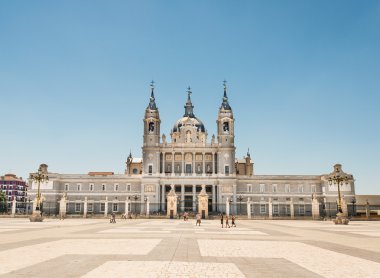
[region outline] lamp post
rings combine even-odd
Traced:
[[[232,201],[233,203],[232,199],[232,195],[231,198],[230,197],[229,202],[230,214],[233,214],[231,213],[232,211]]]
[[[41,214],[40,209],[41,211],[41,197],[40,184],[44,182],[49,180],[48,175],[47,168],[49,167],[45,164],[41,164],[39,167],[37,172],[35,173],[30,174],[30,179],[34,182],[36,182],[38,186],[37,189],[36,207],[35,216],[38,214],[42,215]]]
[[[132,198],[135,202],[134,203],[134,208],[135,218],[136,216],[136,203],[139,197],[138,195],[133,195]]]
[[[243,199],[243,196],[241,195],[240,194],[237,198],[237,199],[240,203],[239,208],[239,215],[241,215],[241,203]]]
[[[356,208],[355,210],[356,199],[354,196],[351,200],[352,206],[352,216],[356,216]]]
[[[330,186],[333,184],[337,186],[338,192],[338,209],[337,218],[335,221],[336,224],[347,224],[348,220],[342,218],[343,214],[342,206],[341,201],[341,196],[340,185],[341,187],[344,183],[348,185],[348,182],[353,180],[353,179],[352,175],[349,175],[343,172],[341,168],[341,164],[337,164],[333,166],[335,167],[333,172],[329,174],[327,179]]]

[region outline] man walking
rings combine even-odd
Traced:
[[[233,214],[231,219],[232,221],[232,227],[236,227],[235,221],[235,217]]]
[[[223,215],[222,213],[221,215],[221,219],[220,217],[221,223],[222,229],[223,227],[223,223],[224,225],[223,220],[224,222]]]
[[[201,215],[198,213],[196,216],[196,227],[199,223],[199,227],[201,223]]]

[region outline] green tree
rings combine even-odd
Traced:
[[[1,191],[0,192],[0,212],[7,212],[7,198],[5,192]]]

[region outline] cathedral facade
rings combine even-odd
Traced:
[[[208,195],[208,214],[228,213],[249,215],[255,217],[271,218],[278,216],[312,216],[314,206],[318,206],[318,215],[336,213],[337,185],[329,185],[327,174],[307,175],[255,175],[254,164],[249,151],[245,157],[238,159],[234,156],[236,151],[234,126],[235,122],[234,114],[227,95],[227,88],[225,83],[219,110],[217,112],[217,135],[210,138],[202,121],[195,116],[194,109],[189,88],[183,116],[176,121],[170,133],[170,139],[160,132],[161,119],[155,97],[155,89],[152,83],[149,103],[145,110],[142,155],[141,159],[128,155],[124,174],[115,174],[111,172],[90,172],[86,174],[70,174],[48,173],[49,180],[40,185],[44,203],[58,206],[59,201],[65,196],[67,212],[80,214],[119,213],[159,214],[166,213],[168,193],[172,190],[177,196],[179,212],[197,212],[197,198],[203,187]],[[354,179],[341,184],[340,188],[345,209],[355,195]],[[29,197],[35,195],[38,185],[29,180],[30,186]],[[340,164],[335,164],[333,172],[342,171]]]

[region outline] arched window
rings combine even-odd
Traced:
[[[152,122],[149,123],[149,127],[148,131],[150,132],[154,132],[154,123]]]
[[[224,122],[223,125],[223,132],[228,133],[229,131],[229,123],[228,122]]]

